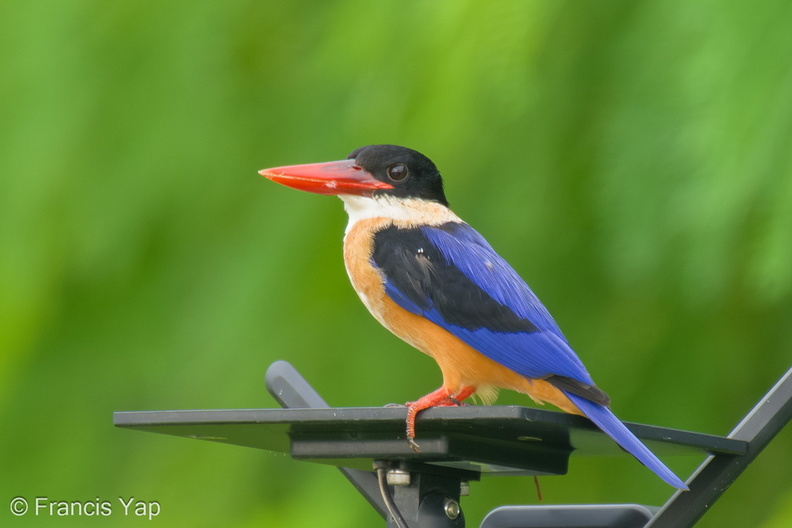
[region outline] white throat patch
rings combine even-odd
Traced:
[[[409,198],[397,198],[390,196],[365,197],[353,195],[339,195],[349,216],[349,222],[346,229],[347,234],[356,222],[361,220],[373,218],[386,218],[417,225],[435,225],[450,222],[461,222],[460,218],[447,207],[436,202]]]

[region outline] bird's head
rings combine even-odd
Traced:
[[[387,196],[397,198],[426,200],[448,205],[443,189],[442,179],[434,163],[421,153],[411,149],[394,145],[371,145],[356,149],[344,160],[319,163],[278,167],[259,171],[261,175],[277,183],[296,189],[326,195],[349,195],[367,197]]]

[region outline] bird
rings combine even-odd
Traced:
[[[492,403],[500,388],[524,393],[538,403],[550,403],[564,411],[586,417],[669,485],[686,491],[687,486],[610,411],[610,398],[596,384],[545,306],[513,268],[491,246],[486,239],[450,209],[440,172],[429,158],[415,150],[395,145],[379,144],[357,148],[342,160],[277,167],[258,171],[265,178],[288,187],[317,194],[339,196],[349,217],[344,236],[344,260],[347,274],[360,299],[376,320],[405,342],[434,359],[442,372],[443,386],[407,405],[406,435],[412,449],[420,450],[415,442],[415,423],[418,412],[436,406],[457,406],[475,393],[484,403]]]

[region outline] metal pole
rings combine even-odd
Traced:
[[[283,408],[328,408],[329,406],[320,395],[291,364],[285,361],[275,361],[268,369],[265,375],[265,382],[268,390]],[[376,476],[371,472],[349,468],[339,467],[339,470],[383,518],[387,518],[388,514],[386,506],[379,492]]]
[[[687,482],[691,491],[685,492],[677,491],[644,528],[690,528],[701,518],[778,433],[792,418],[792,368],[785,374],[728,436],[731,438],[748,442],[748,451],[743,455],[723,455],[711,456],[704,462]]]

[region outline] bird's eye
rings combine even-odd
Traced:
[[[401,163],[397,163],[387,168],[387,175],[390,180],[395,181],[401,181],[408,177],[409,172],[407,166]]]

